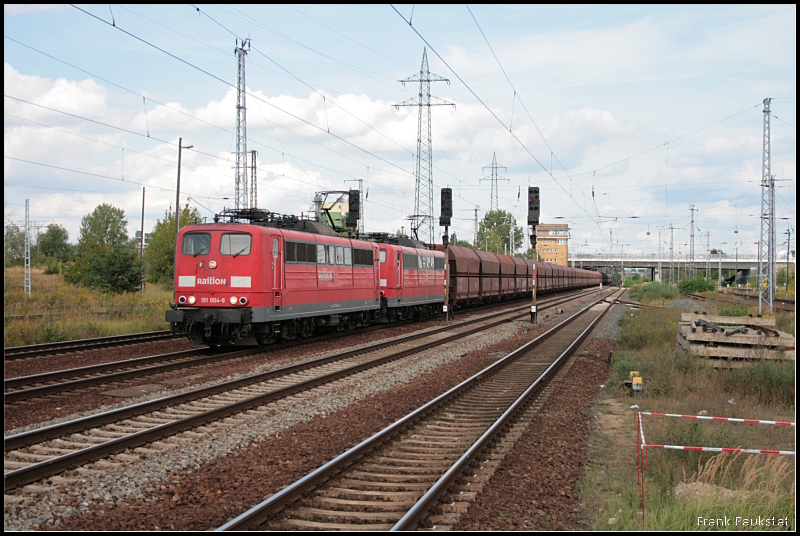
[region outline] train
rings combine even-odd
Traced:
[[[165,316],[173,334],[184,334],[197,344],[267,345],[277,341],[309,337],[318,329],[346,330],[386,322],[429,317],[444,311],[531,297],[534,277],[538,294],[609,284],[608,276],[597,272],[549,264],[457,246],[429,248],[417,241],[385,235],[345,238],[326,225],[293,217],[276,217],[273,213],[252,209],[227,214],[227,222],[218,215],[213,223],[187,225],[179,231],[174,274],[175,297]]]

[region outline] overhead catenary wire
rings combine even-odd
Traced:
[[[414,175],[411,171],[406,170],[394,163],[371,152],[332,132],[328,132],[323,128],[278,106],[247,91],[244,91],[248,96],[261,102],[315,129],[322,131],[344,143],[372,157],[409,174]],[[235,88],[235,85],[184,59],[125,30],[118,26],[113,26],[116,30],[120,31],[133,38],[208,76],[230,87]],[[69,4],[74,8],[103,23],[111,26],[111,24],[99,17],[72,4]]]

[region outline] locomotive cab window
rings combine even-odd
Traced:
[[[252,238],[250,234],[230,234],[226,233],[221,236],[220,247],[220,253],[223,255],[230,255],[234,256],[247,255],[250,253]]]
[[[183,236],[182,250],[182,254],[195,256],[201,254],[206,254],[210,252],[211,235],[207,233],[190,233]]]
[[[384,264],[386,263],[387,255],[386,250],[380,250],[379,254],[380,264]]]

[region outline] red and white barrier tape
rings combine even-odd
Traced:
[[[651,412],[638,412],[644,415],[666,417],[694,419],[709,420],[735,422],[766,424],[788,426],[796,426],[797,423],[780,421],[772,421],[752,419],[729,418],[697,415],[670,414]]]
[[[678,450],[713,452],[743,453],[754,454],[767,454],[790,455],[795,455],[795,451],[785,451],[761,449],[762,450],[754,449],[726,448],[705,447],[685,446],[647,444],[642,445],[647,448],[656,448]]]

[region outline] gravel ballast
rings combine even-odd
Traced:
[[[170,450],[139,454],[137,460],[121,456],[96,463],[79,472],[69,472],[46,483],[33,495],[12,493],[6,496],[4,526],[6,530],[34,529],[95,530],[163,529],[204,530],[220,525],[435,396],[478,371],[543,330],[558,317],[551,317],[532,330],[528,322],[514,322],[462,340],[445,349],[437,349],[316,389],[313,394],[300,394],[272,405],[273,413],[266,420],[261,412],[249,412],[165,441],[177,445]]]

